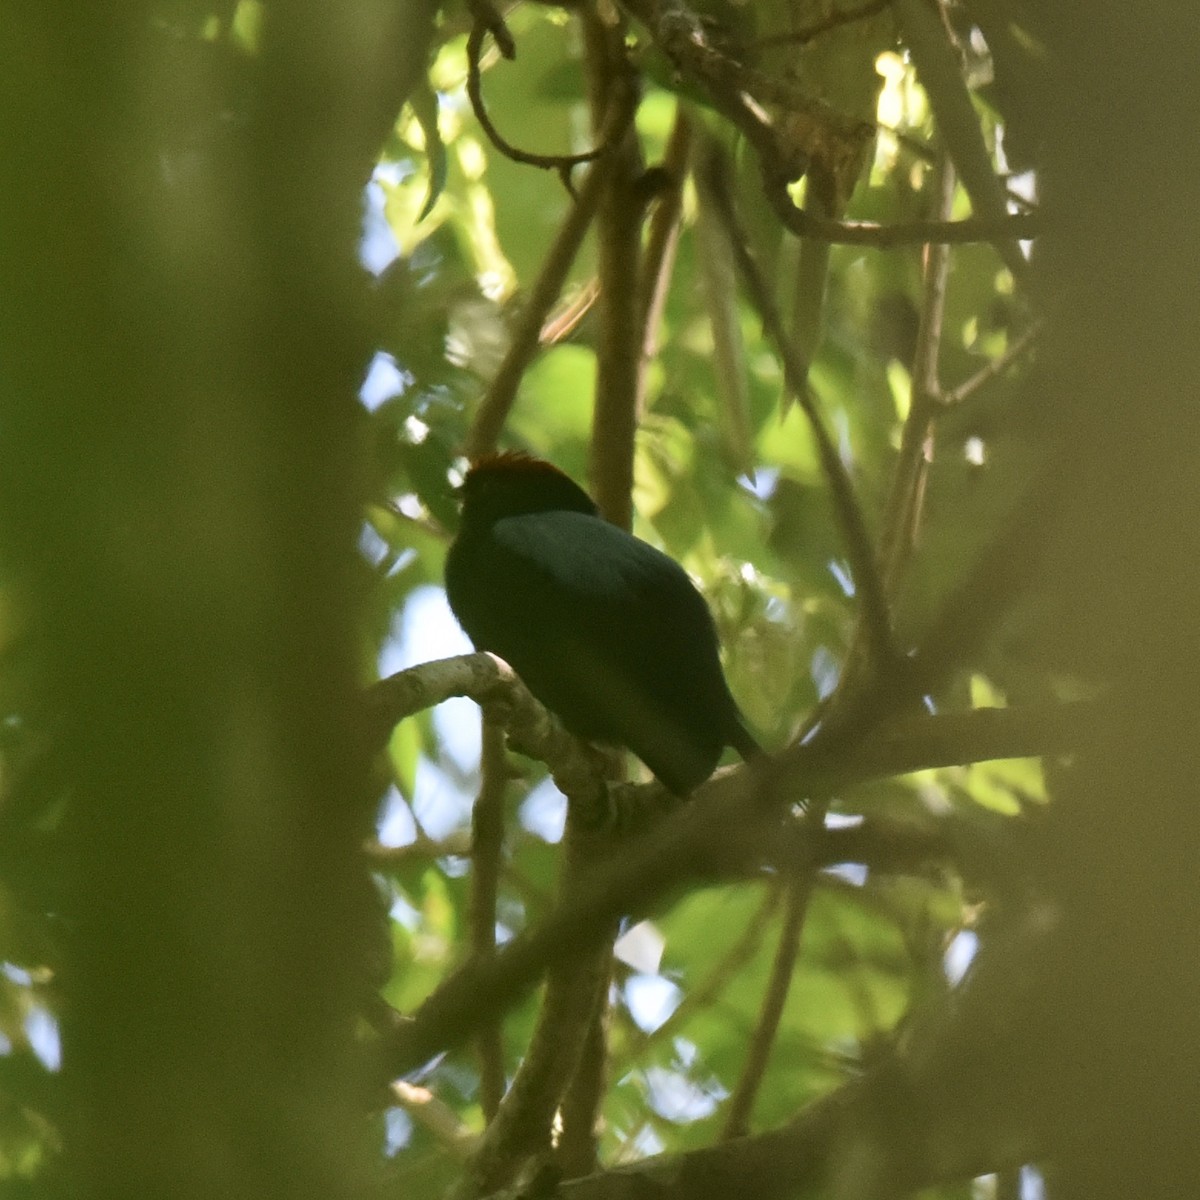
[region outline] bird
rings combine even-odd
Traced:
[[[491,651],[507,662],[537,699],[580,739],[630,749],[671,793],[684,797],[710,777],[727,745],[747,760],[763,755],[729,689],[720,662],[718,632],[706,602],[682,567],[666,554],[604,519],[589,494],[553,464],[522,452],[510,451],[483,456],[470,465],[460,489],[462,519],[445,563],[445,589],[450,608],[477,650]]]

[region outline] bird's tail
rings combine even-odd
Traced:
[[[767,753],[746,727],[742,720],[738,719],[734,724],[730,734],[730,745],[734,748],[744,761],[748,762],[766,757]]]

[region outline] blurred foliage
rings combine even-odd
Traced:
[[[468,104],[464,15],[447,11],[425,90],[399,114],[365,194],[376,351],[395,367],[393,386],[367,400],[364,674],[383,643],[405,642],[409,664],[444,652],[412,599],[440,583],[470,422],[497,369],[572,198],[556,172],[513,161],[495,148]],[[785,395],[781,367],[757,314],[727,282],[714,293],[711,239],[689,180],[633,462],[636,533],[680,560],[709,597],[721,633],[731,687],[766,745],[785,746],[836,683],[855,636],[857,609],[826,483],[805,416]],[[705,1144],[716,1136],[762,1006],[780,929],[775,880],[755,880],[691,893],[654,918],[662,960],[635,972],[656,979],[673,999],[662,1011],[638,1003],[620,962],[600,1153],[605,1163]],[[954,986],[944,955],[958,934],[976,928],[989,898],[982,884],[946,865],[907,877],[871,870],[823,873],[816,882],[776,1048],[755,1108],[754,1128],[770,1127],[863,1070],[880,1044],[899,1039],[924,1004]],[[53,1039],[34,1017],[56,1009],[54,870],[23,872],[54,840],[53,780],[44,778],[23,680],[15,582],[3,611],[6,859],[0,921],[0,1180],[31,1177],[57,1148],[52,1095]],[[756,43],[828,15],[827,5],[704,4],[704,20],[768,70],[795,77],[842,112],[879,123],[843,218],[894,224],[930,214],[938,142],[929,103],[885,9],[795,45]],[[821,330],[808,377],[875,536],[881,533],[912,381],[926,249],[835,245],[830,249]],[[400,1011],[412,1010],[463,956],[469,892],[466,860],[438,848],[466,825],[477,776],[436,714],[423,714],[398,726],[388,747],[390,812],[416,853],[378,869],[389,902],[393,966],[381,993]],[[923,523],[896,608],[902,650],[915,648],[939,604],[985,558],[1036,453],[1024,437],[1018,395],[1027,361],[1021,360],[940,420],[931,437]],[[593,144],[582,37],[569,12],[526,4],[505,15],[519,52],[512,63],[485,49],[481,82],[490,118],[512,145],[543,154],[579,153]],[[598,256],[589,236],[570,269],[555,316],[574,316],[526,369],[501,441],[545,457],[586,483],[595,393],[597,318],[589,299]],[[633,25],[629,41],[641,88],[636,137],[647,164],[658,163],[679,115],[725,140],[735,156],[739,208],[786,317],[796,304],[797,246],[764,205],[751,151]],[[845,821],[883,817],[929,828],[948,818],[992,830],[996,815],[1016,820],[1044,801],[1039,765],[1026,760],[929,770],[836,796],[831,810]],[[980,130],[998,179],[1035,166],[1038,137],[1027,94],[1038,67],[1034,35],[1016,37],[990,2],[955,10]],[[993,247],[976,244],[953,249],[938,363],[947,392],[1003,353],[1032,320],[1021,286]],[[549,910],[559,861],[555,833],[520,806],[545,773],[524,759],[509,795],[498,917],[510,935]],[[1016,630],[951,677],[929,705],[957,709],[1052,693],[1064,681],[1029,677]],[[460,1165],[435,1128],[395,1108],[380,1125],[400,1195],[435,1196],[456,1177]],[[420,1080],[468,1131],[481,1130],[478,1069],[470,1050],[444,1057]],[[255,54],[258,6],[241,2],[192,36]],[[510,1078],[527,1045],[538,998],[533,996],[504,1018],[504,1069]],[[732,394],[713,365],[724,356],[738,376]],[[959,1184],[925,1194],[941,1200],[966,1194]],[[970,209],[960,188],[953,215]]]

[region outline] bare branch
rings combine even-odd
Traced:
[[[676,105],[675,117],[664,155],[663,168],[668,182],[656,196],[642,260],[638,300],[639,315],[643,331],[642,358],[643,367],[654,359],[657,349],[657,334],[673,268],[681,221],[683,193],[693,138],[692,124],[684,104]]]
[[[787,228],[797,235],[838,244],[862,245],[879,249],[889,249],[909,245],[932,244],[967,244],[983,242],[995,244],[1034,239],[1042,232],[1043,224],[1039,213],[1016,213],[993,217],[971,217],[953,221],[920,220],[886,225],[870,222],[845,222],[816,218],[795,206],[784,187],[768,188],[767,195],[775,211]]]
[[[367,727],[377,744],[383,744],[391,728],[400,721],[455,696],[470,696],[482,705],[499,705],[499,716],[515,749],[548,765],[558,787],[576,803],[607,811],[605,781],[594,757],[535,700],[508,665],[490,653],[474,653],[431,662],[396,673],[372,685],[365,697]]]
[[[957,407],[988,383],[1000,375],[1029,351],[1043,332],[1045,325],[1044,319],[1036,319],[1004,351],[956,387],[948,391],[942,391],[936,398],[939,404],[946,408]]]
[[[455,1200],[467,1200],[508,1184],[530,1158],[549,1149],[553,1118],[579,1066],[605,994],[610,964],[608,946],[615,931],[615,921],[596,943],[560,951],[549,970],[545,993],[530,1042],[509,1090],[480,1142],[470,1168],[452,1194]],[[577,805],[569,808],[562,882],[563,899],[568,901],[575,892],[584,871],[593,867],[599,848],[609,843],[608,835],[583,829]]]
[[[857,8],[830,12],[828,16],[800,30],[761,37],[746,44],[745,48],[749,50],[760,50],[777,46],[804,45],[833,30],[878,15],[890,7],[894,0],[869,0]]]
[[[451,832],[444,840],[418,836],[414,842],[395,847],[384,845],[376,841],[369,842],[365,849],[372,865],[386,871],[400,869],[412,863],[425,863],[441,857],[467,857],[471,855],[472,849],[470,834],[465,829]]]
[[[917,535],[927,472],[932,451],[929,441],[939,384],[939,361],[950,258],[949,248],[943,244],[927,249],[921,310],[911,375],[911,396],[886,512],[880,558],[887,594],[894,598]],[[940,221],[948,215],[953,204],[956,176],[950,160],[944,156],[934,177],[935,215]]]
[[[399,1080],[391,1084],[391,1099],[411,1116],[415,1123],[423,1127],[433,1135],[439,1143],[451,1150],[456,1156],[466,1159],[478,1138],[459,1120],[455,1111],[425,1088]]]
[[[593,149],[577,154],[549,155],[521,150],[507,141],[492,122],[483,99],[480,61],[484,36],[491,30],[486,22],[476,21],[467,40],[468,72],[466,90],[476,118],[491,142],[502,154],[516,162],[544,169],[561,171],[570,167],[595,160],[605,154],[606,146],[604,139]],[[504,57],[514,57],[511,53]]]
[[[1007,201],[1003,184],[996,175],[994,157],[988,145],[963,72],[961,56],[952,31],[940,8],[919,0],[894,0],[894,16],[933,111],[941,144],[946,147],[978,218],[1013,223],[1013,217],[1006,217]],[[1015,234],[995,240],[996,249],[1016,279],[1026,278],[1028,264],[1017,241],[1025,234]]]
[[[480,27],[491,34],[499,52],[507,60],[515,60],[516,52],[515,43],[503,17],[492,0],[467,0],[467,6],[475,27]]]

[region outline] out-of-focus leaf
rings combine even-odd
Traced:
[[[437,94],[424,80],[408,98],[422,132],[429,169],[429,183],[427,197],[417,217],[418,224],[427,217],[445,188],[448,171],[447,151],[438,126],[439,104]]]
[[[715,377],[724,444],[731,463],[738,473],[745,473],[752,469],[745,356],[745,349],[741,334],[736,273],[732,250],[727,237],[703,188],[698,188],[699,208],[696,230],[699,246],[701,271],[713,340]]]
[[[562,469],[580,479],[585,478],[586,464],[585,446],[591,420],[595,383],[594,353],[590,348],[571,344],[561,344],[551,348],[539,357],[527,373],[509,422],[509,428],[530,450],[551,459]]]
[[[414,795],[417,766],[422,747],[422,743],[416,721],[410,719],[397,724],[388,743],[388,755],[394,779],[402,795],[410,801]]]

